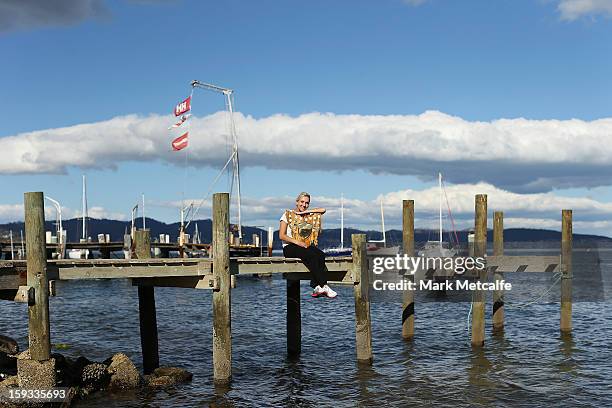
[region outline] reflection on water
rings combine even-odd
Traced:
[[[165,390],[99,394],[79,403],[78,407],[195,407],[211,405],[219,407],[268,406],[312,407],[333,405],[338,407],[432,405],[455,407],[611,406],[612,347],[612,317],[606,295],[603,302],[578,302],[573,305],[573,335],[560,335],[558,296],[520,309],[509,303],[505,309],[505,330],[493,335],[490,324],[491,301],[488,297],[486,343],[483,349],[472,349],[467,321],[469,302],[416,302],[415,339],[406,342],[401,336],[401,293],[388,293],[372,302],[374,364],[370,367],[357,365],[355,357],[354,305],[352,287],[338,287],[339,297],[335,299],[311,299],[305,282],[302,286],[302,355],[296,359],[287,359],[285,336],[286,282],[276,279],[240,280],[232,293],[233,381],[230,386],[216,387],[212,381],[211,292],[171,288],[156,288],[161,364],[184,367],[194,373],[193,383]],[[103,360],[115,352],[124,352],[141,365],[137,291],[127,280],[57,282],[58,296],[50,299],[52,342],[69,344],[71,348],[63,352],[73,356],[81,354],[95,360]],[[0,304],[0,333],[15,337],[23,348],[27,343],[27,308],[23,305],[4,302]],[[521,276],[524,285],[544,285],[549,281],[538,273]],[[612,281],[609,268],[602,268],[600,278],[606,286]],[[612,263],[612,252],[607,252],[602,263]]]

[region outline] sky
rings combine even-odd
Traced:
[[[193,90],[191,117],[180,129],[168,129],[175,121],[173,107],[192,93],[190,81],[197,80],[233,89],[240,160],[243,224],[276,227],[283,209],[292,208],[300,190],[312,193],[312,206],[328,208],[324,227],[338,227],[340,200],[343,195],[346,226],[380,230],[380,200],[384,203],[386,229],[401,227],[401,201],[414,198],[417,228],[435,228],[439,203],[438,172],[442,172],[445,186],[444,213],[450,209],[459,230],[473,225],[474,194],[487,193],[489,211],[504,211],[506,227],[560,229],[561,209],[574,209],[574,232],[612,235],[612,0],[386,0],[316,1],[230,0],[226,1],[150,0],[0,0],[0,222],[23,220],[23,191],[41,191],[61,203],[64,219],[78,216],[81,210],[81,176],[87,175],[89,216],[127,220],[144,193],[146,215],[167,222],[178,222],[180,208],[189,202],[200,208],[196,218],[210,218],[210,192],[229,191],[231,179],[225,175],[212,185],[228,157],[228,116],[223,95],[200,89]],[[189,130],[189,147],[179,152],[171,151],[171,140]],[[53,206],[47,201],[47,218],[55,218]]]

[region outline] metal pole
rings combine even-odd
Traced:
[[[10,240],[11,256],[11,260],[14,260],[14,252],[13,241],[13,237],[12,230],[9,231]]]
[[[145,211],[145,197],[143,192],[142,197],[142,214],[143,230],[146,229]]]

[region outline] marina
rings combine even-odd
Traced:
[[[152,259],[149,230],[137,230],[135,236],[136,259],[116,260],[47,260],[42,227],[44,223],[42,193],[25,193],[26,221],[26,245],[27,261],[0,261],[0,296],[4,299],[27,304],[29,311],[29,338],[31,359],[41,364],[53,363],[51,356],[49,294],[56,292],[56,281],[128,279],[138,288],[142,366],[145,374],[151,373],[160,366],[157,314],[155,287],[208,289],[212,291],[213,325],[212,357],[214,383],[231,384],[233,369],[231,309],[231,293],[236,285],[235,277],[263,273],[281,275],[286,282],[286,348],[288,357],[300,355],[302,350],[302,318],[300,281],[310,279],[308,271],[298,259],[270,257],[229,258],[229,193],[216,193],[213,198],[213,229],[212,258]],[[571,210],[563,210],[563,235],[561,256],[505,256],[498,253],[504,238],[499,229],[494,230],[496,254],[487,258],[486,268],[475,271],[477,281],[460,285],[458,280],[452,283],[472,292],[471,347],[485,347],[485,328],[486,292],[493,287],[495,293],[492,319],[495,330],[500,331],[505,327],[503,294],[508,285],[503,278],[503,273],[538,272],[556,272],[561,274],[560,320],[559,329],[562,334],[572,332]],[[331,281],[353,287],[355,326],[354,335],[356,362],[368,365],[375,363],[372,341],[372,319],[370,311],[370,282],[365,235],[352,235],[352,257],[331,257],[327,261]],[[402,323],[396,334],[409,341],[419,335],[415,331],[415,290],[409,285],[403,288]],[[478,195],[475,199],[475,256],[483,256],[486,251],[486,195]],[[404,254],[409,255],[414,252],[414,202],[407,199],[404,203]],[[44,378],[40,386],[54,383],[55,378]],[[489,271],[494,272],[493,282],[489,282]],[[25,374],[18,370],[18,377]]]

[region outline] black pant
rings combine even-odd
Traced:
[[[325,254],[320,249],[313,245],[307,248],[305,248],[291,243],[283,247],[283,253],[286,258],[300,258],[304,264],[312,274],[313,278],[310,282],[310,286],[313,288],[317,286],[324,286],[327,282],[327,273],[328,271],[325,262]]]

